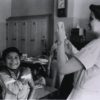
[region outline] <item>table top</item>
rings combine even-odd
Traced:
[[[48,59],[42,58],[37,58],[29,57],[27,58],[22,60],[22,61],[29,62],[35,64],[35,63],[39,63],[43,65],[47,64],[48,63]]]
[[[35,89],[34,98],[35,99],[40,99],[46,96],[47,95],[48,95],[56,91],[57,91],[57,89],[52,87],[46,86],[43,87]]]

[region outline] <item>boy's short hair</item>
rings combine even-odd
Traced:
[[[15,47],[9,47],[5,49],[2,53],[2,59],[5,60],[7,56],[10,52],[16,52],[19,56],[20,58],[21,54],[20,51]]]

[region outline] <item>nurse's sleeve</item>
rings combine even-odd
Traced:
[[[98,40],[95,40],[91,42],[82,49],[80,50],[81,51],[76,54],[75,55],[76,59],[77,59],[83,64],[86,69],[88,69],[92,67],[96,62],[99,54],[100,52],[100,39],[96,39]]]
[[[73,54],[75,54],[79,52],[79,50],[69,41],[70,46],[71,44]]]

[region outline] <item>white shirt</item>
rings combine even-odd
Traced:
[[[95,39],[97,40],[94,40],[87,45],[76,54],[75,55],[76,59],[77,59],[84,65],[84,69],[75,74],[74,84],[74,88],[71,93],[67,100],[100,100],[100,39]]]
[[[1,72],[0,73],[0,84],[2,85],[3,93],[2,95],[4,100],[12,100],[10,99],[15,100],[23,100],[21,99],[27,100],[30,90],[30,87],[28,83],[28,80],[31,80],[32,78],[31,72],[29,68],[23,68],[23,69],[20,73],[20,70],[17,76],[15,76],[14,72],[13,72],[9,70],[9,72],[5,70]],[[27,70],[27,74],[26,72]]]

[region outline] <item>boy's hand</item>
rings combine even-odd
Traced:
[[[38,85],[38,84],[42,85],[46,85],[46,81],[44,77],[40,77],[39,79],[35,81],[35,84]]]
[[[8,90],[7,89],[5,95],[4,100],[8,100],[9,98],[9,100],[13,99],[14,100],[16,97],[16,95],[10,91]]]

